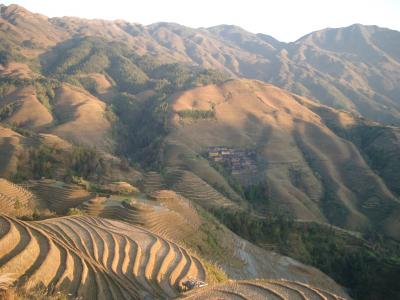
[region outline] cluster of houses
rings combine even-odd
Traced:
[[[223,163],[229,166],[232,172],[232,175],[240,175],[256,173],[257,172],[256,161],[256,154],[255,150],[245,149],[236,149],[224,146],[212,146],[208,148],[208,157],[211,161]]]

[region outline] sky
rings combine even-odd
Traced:
[[[368,25],[376,25],[393,29],[400,30],[400,0],[250,0],[121,0],[20,0],[6,1],[1,2],[7,5],[13,3],[18,4],[32,11],[46,15],[50,17],[73,16],[92,19],[94,18],[111,20],[120,19],[146,25],[157,22],[174,22],[191,27],[209,27],[222,24],[236,25],[254,33],[264,33],[286,42],[294,41],[308,33],[328,27],[342,27],[357,23]]]

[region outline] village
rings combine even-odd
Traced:
[[[231,170],[231,174],[236,176],[253,174],[257,172],[256,159],[256,154],[255,150],[247,149],[236,149],[224,146],[210,146],[208,149],[208,159],[214,162],[226,164]]]

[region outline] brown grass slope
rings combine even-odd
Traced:
[[[15,179],[16,176],[22,172],[31,172],[32,166],[35,162],[35,161],[30,160],[30,150],[42,147],[50,147],[54,149],[60,149],[68,151],[71,147],[69,143],[56,136],[49,134],[34,134],[28,131],[21,131],[17,132],[10,128],[2,126],[0,126],[0,176],[9,179]]]
[[[71,176],[72,169],[71,158],[74,154],[75,147],[70,143],[63,139],[53,134],[47,133],[36,133],[32,131],[19,128],[13,130],[4,125],[0,127],[0,176],[15,181],[31,178],[35,178],[39,179],[43,176],[61,180]],[[103,151],[104,148],[97,148],[96,153],[107,168],[107,172],[103,174],[96,173],[95,176],[101,176],[105,182],[111,182],[125,180],[136,182],[141,178],[141,173],[130,167],[122,167],[123,163],[119,158]],[[51,171],[44,174],[38,173],[38,169],[48,166],[48,161],[50,161],[50,167]],[[100,146],[109,149],[110,145],[109,140],[102,141],[98,139]],[[88,142],[89,146],[93,146],[92,141]],[[43,156],[43,153],[51,153]]]
[[[38,131],[45,129],[53,123],[54,119],[52,114],[49,110],[39,99],[38,91],[33,83],[31,84],[26,83],[27,81],[41,78],[40,75],[32,71],[28,65],[23,63],[13,63],[13,62],[0,67],[0,80],[13,80],[22,84],[20,85],[10,84],[2,89],[0,97],[0,109],[3,110],[7,107],[12,107],[11,112],[1,117],[1,121],[20,127]]]
[[[0,175],[7,178],[11,177],[17,171],[18,163],[18,155],[20,150],[23,146],[21,145],[24,139],[23,136],[8,128],[0,126]]]
[[[314,287],[309,285],[294,281],[278,280],[253,280],[249,281],[232,281],[225,284],[211,286],[192,291],[187,293],[180,298],[185,299],[224,299],[253,300],[269,299],[274,300],[292,299],[295,300],[333,300],[348,299]]]
[[[50,133],[58,136],[66,140],[79,144],[91,145],[103,150],[110,150],[113,146],[110,136],[111,125],[106,116],[106,104],[83,89],[78,87],[67,84],[63,84],[53,89],[54,97],[48,100],[47,104],[39,100],[38,90],[33,83],[29,85],[26,81],[37,78],[37,74],[32,72],[27,64],[19,63],[11,63],[8,67],[0,71],[0,78],[6,80],[13,79],[17,81],[25,78],[25,83],[18,85],[14,85],[10,84],[9,87],[3,90],[0,96],[0,110],[4,110],[8,107],[12,107],[11,112],[1,118],[1,121],[12,125],[42,133]],[[9,70],[11,65],[12,71]]]
[[[165,154],[165,165],[170,168],[174,166],[189,169],[196,174],[196,168],[193,163],[175,158],[204,153],[209,146],[222,145],[244,149],[255,149],[258,154],[259,176],[268,186],[268,197],[270,201],[270,208],[274,211],[285,211],[291,213],[298,219],[324,222],[329,221],[351,229],[364,229],[371,223],[379,224],[388,217],[391,208],[398,206],[398,202],[381,178],[374,173],[354,144],[336,135],[324,122],[319,115],[301,104],[296,96],[271,85],[249,80],[233,80],[219,86],[212,85],[183,92],[169,99],[173,112],[170,118],[170,133],[166,139]],[[210,109],[210,102],[215,104],[215,119],[207,119],[193,120],[179,116],[180,111],[191,109],[204,110]],[[378,198],[377,204],[372,207],[364,205],[373,199]]]
[[[42,147],[48,147],[62,151],[68,151],[72,147],[69,143],[54,135],[50,134],[35,134],[29,131],[21,131],[17,132],[10,128],[2,126],[0,126],[0,176],[9,179],[13,180],[21,174],[30,174],[30,176],[37,176],[37,174],[32,174],[32,167],[36,162],[35,160],[31,160],[30,154],[33,149],[39,149]],[[62,171],[61,167],[58,171]]]
[[[63,30],[55,27],[50,23],[50,19],[45,16],[39,14],[35,14],[17,5],[11,5],[7,6],[3,5],[0,8],[0,18],[1,30],[7,38],[6,42],[11,42],[17,45],[22,45],[22,42],[26,42],[23,44],[31,46],[24,49],[24,54],[30,56],[35,56],[49,46],[55,45],[58,42],[68,37],[68,34]]]
[[[69,85],[63,85],[56,93],[54,101],[54,112],[58,118],[58,124],[50,130],[54,134],[59,136],[67,140],[80,144],[95,146],[101,149],[109,149],[113,146],[109,136],[111,127],[110,123],[105,116],[106,104],[82,89]]]
[[[148,296],[160,299],[170,298],[178,295],[177,289],[180,281],[190,277],[206,280],[206,272],[198,259],[192,256],[184,249],[142,228],[121,222],[89,217],[69,217],[54,219],[38,222],[24,222],[2,215],[0,219],[0,273],[14,273],[17,279],[17,286],[28,289],[39,285],[48,288],[50,292],[61,290],[85,299],[142,299]]]
[[[27,64],[15,62],[9,62],[8,64],[0,66],[0,76],[3,77],[13,78],[20,79],[25,79],[40,78],[41,76],[33,71]]]
[[[15,105],[15,108],[11,115],[3,120],[4,122],[28,129],[38,131],[45,129],[53,124],[54,119],[52,113],[38,100],[34,86],[29,86],[25,87],[19,88],[9,95],[0,100],[0,107],[4,107],[7,105]]]
[[[400,196],[400,188],[398,184],[400,171],[400,158],[398,154],[400,151],[400,128],[392,126],[385,126],[375,122],[358,117],[346,111],[337,111],[326,106],[322,106],[315,103],[304,98],[297,98],[298,101],[319,115],[327,126],[340,136],[353,142],[361,151],[368,161],[372,169],[379,175],[394,194]],[[384,226],[391,232],[391,236],[398,236],[400,221],[398,217],[398,209],[394,209]],[[363,206],[372,209],[382,204],[379,197],[372,196],[369,200],[364,202]]]

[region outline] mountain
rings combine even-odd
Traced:
[[[299,281],[346,296],[335,282],[308,265],[318,268],[342,285],[357,299],[393,299],[398,292],[392,283],[398,278],[399,265],[400,155],[399,103],[398,32],[373,26],[354,25],[346,28],[327,29],[312,33],[292,43],[283,43],[266,34],[253,34],[238,27],[225,25],[194,29],[172,23],[157,23],[146,26],[120,21],[88,20],[71,17],[52,18],[32,13],[16,4],[0,7],[0,176],[7,179],[0,189],[0,205],[8,216],[1,217],[1,222],[13,225],[17,230],[0,232],[2,238],[15,240],[32,231],[33,243],[0,257],[0,266],[12,270],[13,262],[30,249],[40,258],[26,275],[18,269],[18,286],[24,286],[26,277],[33,276],[36,282],[47,264],[54,267],[45,284],[49,286],[61,280],[65,270],[79,276],[70,276],[75,295],[95,295],[92,286],[110,283],[104,292],[118,295],[117,286],[126,286],[126,297],[141,297],[134,288],[154,296],[178,295],[179,274],[209,274],[219,282],[229,278],[242,281],[212,286],[207,291],[225,290],[236,284],[240,290],[258,282],[244,280],[267,278],[260,285],[285,290],[294,285],[306,293],[313,293],[291,281]],[[143,251],[135,261],[124,254],[143,242],[128,234],[112,233],[118,221],[128,222],[133,230],[146,229]],[[85,256],[76,266],[59,261],[52,265],[48,258],[73,252],[69,261]],[[204,263],[204,267],[191,266],[184,249],[193,250]],[[64,228],[66,238],[75,241],[74,249],[68,247],[52,227]],[[83,224],[90,224],[82,233],[91,237],[84,244],[72,228],[83,228]],[[113,262],[100,256],[106,235],[113,246],[103,251],[108,258],[114,252]],[[95,233],[103,218],[116,219]],[[167,268],[172,281],[161,275],[172,260],[175,267]],[[84,214],[96,217],[73,218],[69,214]],[[23,222],[10,216],[26,220],[53,219],[37,222]],[[152,268],[143,267],[147,259],[153,261]],[[33,257],[23,262],[25,267],[34,262]],[[86,277],[90,282],[86,285],[77,281]],[[130,187],[128,194],[116,187]],[[133,274],[125,270],[139,265]],[[58,246],[52,248],[42,240]]]
[[[194,29],[171,23],[157,23],[147,26],[120,21],[87,20],[69,17],[59,18],[47,18],[41,15],[35,14],[15,5],[1,7],[2,39],[3,48],[7,45],[18,45],[20,54],[31,55],[48,50],[51,46],[77,36],[95,36],[110,40],[123,42],[140,55],[150,55],[160,57],[165,61],[176,61],[194,64],[204,68],[211,68],[226,72],[232,76],[252,78],[262,80],[336,108],[348,110],[374,120],[389,124],[400,124],[400,104],[397,96],[399,91],[399,47],[400,33],[394,30],[357,24],[348,27],[335,29],[329,28],[311,33],[292,43],[282,43],[269,36],[262,34],[253,34],[235,26],[222,25],[209,28]]]
[[[183,29],[161,24],[150,26],[150,34],[165,46],[175,49],[173,45],[178,44],[182,45],[178,51],[199,65],[208,67],[212,65],[235,76],[253,78],[269,82],[296,93],[335,107],[358,113],[368,118],[387,123],[399,124],[399,103],[398,99],[399,65],[398,41],[400,36],[399,32],[374,26],[353,25],[349,27],[336,29],[327,29],[312,33],[293,43],[284,44],[264,35],[256,35],[234,26],[220,26],[198,30]],[[161,40],[158,33],[162,30],[164,33]]]
[[[388,229],[398,221],[397,214],[399,207],[398,195],[389,188],[397,185],[387,177],[381,178],[376,173],[367,153],[365,142],[373,143],[370,136],[360,136],[361,141],[357,144],[350,138],[345,139],[328,126],[332,123],[346,132],[350,132],[355,128],[365,126],[358,119],[350,114],[334,110],[259,81],[243,80],[233,80],[220,85],[210,85],[185,91],[170,98],[171,115],[169,133],[164,141],[163,154],[164,169],[173,169],[176,174],[176,169],[189,170],[197,175],[223,193],[234,193],[228,198],[241,202],[239,194],[246,195],[246,188],[259,188],[263,193],[255,207],[275,212],[286,212],[294,215],[295,219],[332,223],[352,230],[363,231],[370,226],[385,228],[386,233],[397,231]],[[240,153],[233,155],[232,161],[210,159],[214,146],[226,146],[232,152],[240,150],[254,151],[256,157],[247,156],[243,160]],[[256,168],[249,176],[246,165],[253,159]],[[229,188],[235,180],[245,189],[233,191]],[[206,112],[212,110],[213,114],[196,117],[195,112]],[[215,170],[215,162],[224,170],[220,175]],[[398,134],[394,144],[398,152],[399,142]],[[384,131],[391,132],[391,128],[380,128]],[[220,158],[227,157],[221,154]]]

